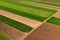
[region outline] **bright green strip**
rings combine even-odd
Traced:
[[[37,20],[37,21],[44,21],[47,18],[56,12],[56,10],[49,10],[49,9],[39,8],[34,6],[24,5],[24,4],[6,3],[6,2],[2,2],[2,3],[0,2],[1,4],[0,4],[0,9],[3,9],[3,10],[9,11],[9,12],[13,12],[14,14],[17,14],[25,17],[30,18],[34,20]],[[5,6],[4,4],[6,4]],[[7,8],[6,6],[8,6]],[[27,11],[26,13],[25,11]],[[37,12],[36,14],[35,12]],[[27,13],[30,12],[30,13]],[[2,4],[2,3],[4,3]],[[25,9],[23,10],[23,9]],[[36,11],[36,10],[38,10]],[[38,12],[38,11],[40,11]],[[45,17],[47,17],[45,18]],[[21,9],[22,9],[22,10]],[[25,10],[25,11],[24,11]],[[40,13],[39,13],[40,12]]]
[[[7,38],[2,34],[0,32],[0,40],[8,40],[8,38]]]
[[[55,17],[52,17],[52,18],[47,21],[47,22],[58,25],[60,26],[60,19]]]
[[[34,1],[38,3],[45,4],[55,6],[59,6],[60,8],[60,4],[54,4],[47,2],[42,2]]]
[[[0,21],[1,21],[15,28],[24,32],[29,32],[33,29],[32,28],[19,22],[13,20],[8,18],[1,15],[0,16]],[[4,20],[3,21],[3,19],[4,19]]]

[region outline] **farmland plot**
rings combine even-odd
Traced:
[[[60,19],[58,17],[57,18],[54,16],[53,18],[52,15],[55,14],[56,12],[59,12],[57,10],[51,10],[51,9],[43,8],[43,7],[42,8],[41,7],[37,7],[37,6],[31,6],[31,5],[22,4],[20,3],[19,5],[18,3],[12,3],[12,2],[8,2],[7,0],[0,1],[0,8],[1,10],[0,10],[0,21],[6,24],[9,25],[9,28],[12,27],[11,29],[14,31],[14,29],[12,29],[12,28],[14,28],[24,33],[25,35],[22,34],[24,36],[22,37],[23,39],[26,38],[26,35],[28,35],[33,32],[36,28],[38,28],[40,25],[43,24],[44,22],[46,22],[46,21],[50,23],[52,23],[57,25],[58,24],[59,26],[60,24],[59,24],[60,22],[59,21]],[[11,32],[13,35],[14,36],[14,33],[13,32],[11,32],[11,30],[10,31],[8,30],[9,31],[9,33]],[[25,20],[20,20],[25,18]],[[20,39],[21,40],[21,38],[17,38],[17,39]],[[8,16],[7,14],[9,14]],[[15,19],[14,17],[16,17]],[[50,20],[48,20],[49,18]],[[5,32],[2,30],[3,32]],[[12,37],[9,37],[12,38]],[[14,16],[12,17],[12,16]],[[22,18],[20,19],[20,18]],[[3,19],[5,19],[3,20]],[[27,20],[29,20],[27,21]],[[52,17],[52,18],[51,17]],[[17,19],[16,19],[17,18]],[[50,18],[51,18],[51,19]],[[19,19],[19,20],[18,20]],[[47,20],[48,20],[48,21]],[[54,21],[55,20],[55,21]],[[1,25],[2,26],[2,25]],[[8,29],[8,28],[7,28]],[[17,31],[16,31],[17,32]],[[6,34],[6,33],[5,33]],[[26,33],[26,34],[25,33]],[[19,34],[20,35],[20,34]],[[16,36],[16,35],[15,35]],[[15,37],[16,38],[16,37]]]

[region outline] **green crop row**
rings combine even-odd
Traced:
[[[21,23],[8,18],[4,16],[0,15],[0,21],[1,21],[17,29],[24,32],[30,32],[33,28],[30,27],[26,25]],[[4,19],[4,20],[3,21],[3,19]]]
[[[58,25],[60,26],[60,18],[52,17],[52,18],[47,21],[47,22]]]

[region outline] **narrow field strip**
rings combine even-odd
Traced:
[[[42,22],[36,21],[25,17],[17,15],[13,13],[8,12],[3,10],[0,10],[0,15],[2,15],[9,18],[22,23],[31,27],[34,28],[38,27]]]
[[[55,4],[47,2],[44,2],[34,1],[41,4],[45,4],[55,6],[60,7],[60,4]]]
[[[55,2],[45,1],[43,2],[48,2],[54,4],[60,4],[59,2]]]
[[[60,0],[45,0],[51,2],[56,2],[60,3]]]
[[[26,32],[30,32],[33,28],[30,27],[26,25],[21,23],[8,18],[4,16],[0,15],[0,21],[5,23],[21,31]],[[4,19],[4,20],[3,21],[3,19]]]
[[[24,6],[23,7],[21,6],[21,9],[20,6],[19,7],[15,5],[14,5],[14,7],[11,7],[10,5],[13,5],[11,4],[9,5],[6,3],[7,5],[3,5],[3,4],[5,4],[4,2],[2,2],[3,3],[2,5],[0,6],[0,9],[3,9],[4,8],[5,10],[7,10],[7,11],[12,11],[15,12],[15,14],[22,15],[26,17],[28,17],[33,19],[36,19],[36,20],[43,20],[43,18],[41,18],[41,17],[49,17],[51,15],[56,12],[55,10],[44,9],[44,8],[36,8],[36,7],[35,8],[33,6],[29,6],[25,8]],[[11,10],[11,8],[13,9],[15,9],[15,10]],[[28,7],[32,7],[32,8],[28,8]],[[9,6],[9,7],[6,7],[6,6]],[[9,10],[8,8],[10,8]],[[37,19],[36,17],[38,17]],[[22,14],[25,14],[25,15]],[[26,9],[28,9],[26,10]],[[17,10],[15,11],[15,10]],[[20,10],[22,10],[20,11]],[[30,10],[28,11],[28,10]],[[22,12],[22,11],[24,11]],[[42,14],[42,13],[44,13]],[[42,16],[40,17],[40,16]],[[15,8],[14,7],[15,7]],[[16,8],[17,7],[17,8]],[[23,8],[24,7],[24,8]],[[6,8],[7,8],[7,9]],[[18,11],[17,11],[18,10]],[[26,12],[27,11],[27,12]],[[36,11],[36,12],[35,11]],[[28,15],[28,16],[27,16]],[[29,16],[30,16],[30,17]]]
[[[42,4],[47,4],[57,6],[55,5],[59,6],[60,4],[60,3],[56,2],[45,1],[39,0],[41,1],[37,0],[32,0],[34,1],[30,0],[22,0],[21,3],[22,1],[27,2],[32,2],[39,3],[40,2]],[[12,2],[17,2],[15,3],[19,2],[18,3],[21,1],[17,0],[14,1],[14,0],[13,1],[9,0]]]
[[[0,27],[1,25],[0,30],[0,32],[4,34],[9,40],[20,40],[24,38],[24,36],[28,35],[26,34],[28,33],[24,32],[17,30],[17,29],[10,26],[2,22],[0,22]]]
[[[0,40],[9,40],[9,39],[5,37],[1,32],[0,34]]]
[[[51,9],[51,10],[58,10],[60,7],[57,7],[57,6],[52,6],[52,5],[42,4],[42,3],[40,4],[40,3],[36,3],[36,2],[20,1],[20,2],[15,2],[15,3],[19,3],[19,4],[25,4],[25,5],[36,6],[36,7],[40,7],[40,8],[47,8],[47,9]],[[14,1],[13,1],[14,2]]]
[[[40,1],[38,0],[35,1],[44,2],[46,2],[54,4],[60,4],[59,2],[48,1],[46,0],[45,1],[43,0]]]
[[[50,18],[47,22],[58,25],[60,26],[60,18],[59,18],[54,17]]]

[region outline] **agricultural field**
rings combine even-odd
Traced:
[[[43,27],[44,27],[44,23],[46,23],[45,25],[45,27],[46,25],[48,26],[48,25],[53,24],[53,25],[57,25],[58,28],[60,26],[60,3],[59,2],[55,2],[55,1],[53,2],[53,1],[48,1],[46,0],[44,1],[44,0],[2,0],[0,1],[0,25],[2,28],[0,28],[2,34],[2,33],[7,36],[10,40],[24,40],[28,36],[30,37],[29,35],[32,35],[35,32],[36,29],[38,29],[39,27],[42,27],[43,24]],[[15,34],[14,32],[16,32]],[[27,38],[26,40],[28,40]],[[5,31],[2,31],[5,30]],[[3,19],[5,19],[3,20]],[[4,27],[4,26],[6,26]],[[11,31],[11,30],[13,30]],[[31,34],[31,33],[33,33]],[[47,23],[46,22],[47,22]],[[32,39],[31,39],[32,40]]]
[[[14,14],[18,14],[18,15],[21,15],[25,17],[28,17],[28,18],[35,19],[39,21],[41,19],[42,22],[45,18],[49,17],[51,15],[56,12],[55,10],[49,10],[49,9],[45,9],[45,8],[38,8],[39,7],[29,6],[29,5],[24,5],[25,4],[15,5],[15,4],[11,4],[10,2],[8,5],[6,2],[0,2],[0,4],[1,6],[0,7],[1,9],[7,10],[7,11],[12,11],[12,9]],[[36,18],[36,17],[40,17],[40,18]],[[40,14],[40,13],[43,13],[43,14]],[[8,10],[6,8],[8,8]],[[17,11],[18,13],[16,13]],[[24,13],[25,15],[23,15]],[[43,20],[42,18],[44,18]],[[26,15],[29,15],[29,16]],[[16,8],[16,7],[18,7]],[[15,11],[15,10],[17,10]],[[29,17],[29,16],[31,16]],[[43,17],[41,18],[41,17]],[[44,17],[46,17],[44,18]],[[5,3],[6,3],[6,4]],[[2,5],[1,4],[2,4]],[[5,5],[4,4],[5,4]],[[10,4],[10,5],[9,5]],[[7,7],[6,6],[7,6]],[[15,7],[15,8],[14,8]],[[5,9],[4,8],[5,8]],[[10,8],[10,9],[9,9]],[[15,12],[15,13],[14,12]]]

